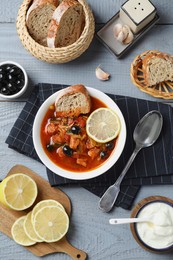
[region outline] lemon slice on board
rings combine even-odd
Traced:
[[[98,108],[91,113],[87,120],[86,127],[86,129],[88,136],[94,140],[99,143],[105,143],[110,141],[117,137],[120,131],[121,126],[120,121],[118,116],[115,112],[108,108]]]
[[[42,208],[46,206],[55,206],[59,207],[63,210],[65,211],[64,206],[63,208],[62,204],[55,200],[51,199],[46,199],[48,200],[43,200],[37,203],[34,207],[31,214],[31,220],[33,223],[34,219],[34,218],[37,212]]]
[[[32,178],[25,174],[21,173],[17,173],[7,177],[1,182],[0,187],[0,201],[6,206],[12,209],[17,210],[23,210],[29,208],[34,202],[37,196],[38,192],[37,186],[35,182]]]
[[[67,233],[69,226],[69,218],[66,212],[59,207],[55,206],[46,206],[42,208],[36,213],[33,224],[33,226],[36,233],[43,241],[48,242],[55,242],[60,240]]]
[[[31,219],[31,213],[33,212],[29,212],[26,216],[24,220],[24,225],[23,223],[24,227],[24,230],[27,236],[32,240],[36,242],[42,242],[43,240],[38,237],[34,230]]]
[[[23,217],[18,218],[14,223],[12,226],[11,231],[12,236],[15,242],[21,245],[26,246],[30,246],[36,244],[36,242],[30,239],[25,232],[24,227],[24,223],[26,216],[21,216]]]

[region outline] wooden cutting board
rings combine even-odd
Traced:
[[[48,199],[54,199],[61,203],[64,207],[68,215],[70,215],[71,209],[71,205],[70,200],[67,195],[60,190],[56,188],[51,187],[49,183],[30,169],[22,165],[16,165],[8,172],[7,176],[12,174],[19,173],[24,173],[28,175],[35,180],[38,187],[38,196],[34,205],[41,200]],[[67,241],[66,236],[59,241],[53,243],[49,243],[41,242],[43,243],[38,243],[32,246],[26,247],[25,248],[30,251],[37,256],[43,256],[52,253],[58,252],[62,252],[68,254],[73,259],[78,259],[83,260],[87,258],[86,253],[74,247]],[[28,213],[31,209],[19,212],[7,208],[0,202],[0,231],[12,239],[11,232],[11,228],[15,220],[19,217]]]

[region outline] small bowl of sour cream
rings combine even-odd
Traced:
[[[173,200],[165,197],[159,196],[152,196],[144,199],[137,204],[132,211],[131,216],[133,218],[144,218],[151,219],[151,222],[146,222],[134,223],[130,224],[130,226],[133,236],[139,245],[145,249],[152,252],[157,253],[167,253],[173,250]]]

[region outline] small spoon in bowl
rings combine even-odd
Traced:
[[[115,219],[111,219],[110,218],[109,223],[114,225],[115,223],[115,225],[120,224],[136,223],[139,222],[149,222],[154,224],[154,222],[149,218],[119,218]]]

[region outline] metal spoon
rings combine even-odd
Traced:
[[[143,148],[150,146],[156,141],[160,134],[162,127],[163,123],[163,119],[162,116],[159,111],[157,111],[153,110],[145,115],[138,123],[135,128],[133,135],[134,140],[136,144],[136,146],[124,169],[114,184],[109,187],[106,191],[101,198],[99,202],[99,207],[102,211],[107,212],[109,212],[112,208],[115,202],[120,191],[120,185],[124,177],[136,156],[139,151]]]
[[[147,218],[119,218],[117,219],[111,219],[110,218],[109,223],[114,225],[121,224],[135,223],[142,222],[149,222],[154,224],[154,223],[151,219]]]

